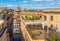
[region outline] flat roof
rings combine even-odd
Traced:
[[[24,11],[20,12],[20,15],[24,15],[31,14],[35,14],[37,11],[45,13],[60,13],[60,8],[47,8],[45,9],[34,11],[29,12],[31,11]]]
[[[43,30],[42,25],[38,24],[40,25],[35,25],[37,24],[33,25],[29,24],[31,25],[27,25],[26,28],[32,39],[45,39],[44,35],[45,37],[45,30]]]
[[[60,13],[60,8],[48,8],[46,9],[41,10],[46,13]]]

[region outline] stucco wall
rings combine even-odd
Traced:
[[[57,17],[57,26],[60,33],[60,14],[58,14]]]

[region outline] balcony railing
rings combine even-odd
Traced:
[[[23,17],[25,16],[21,16],[22,19],[27,20],[40,20],[40,17],[38,16],[27,16]]]

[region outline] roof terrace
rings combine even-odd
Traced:
[[[44,17],[43,19],[44,15],[40,16],[41,15],[23,15],[25,16],[21,16],[20,19],[21,19],[23,23],[28,24],[41,24],[39,23],[45,24],[46,22],[45,20],[44,22]]]
[[[31,25],[32,24],[28,25],[27,24],[26,28],[28,32],[32,38],[33,39],[45,39],[45,32],[42,27],[42,24],[37,24]]]
[[[24,15],[26,16],[22,16],[21,15],[22,19],[27,20],[40,20],[40,16],[34,15]]]

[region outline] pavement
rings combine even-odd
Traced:
[[[21,41],[21,35],[19,34],[13,34],[13,41]]]

